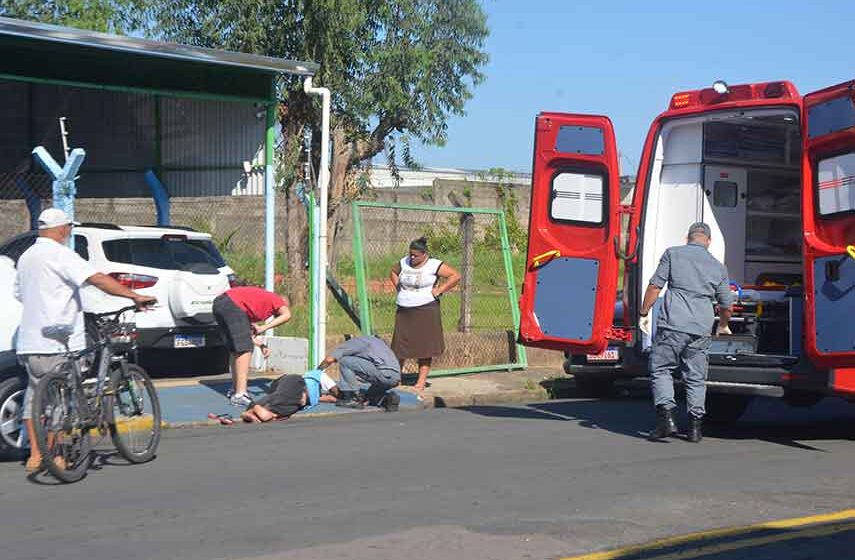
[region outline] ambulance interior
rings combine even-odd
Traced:
[[[802,278],[801,249],[802,229],[800,211],[801,183],[800,173],[801,141],[798,112],[794,109],[782,108],[716,113],[670,121],[663,126],[657,143],[645,216],[641,290],[652,275],[666,247],[685,243],[687,227],[695,221],[706,221],[712,228],[711,252],[726,265],[739,299],[731,325],[734,336],[714,339],[712,354],[742,355],[795,356],[801,351],[801,294]]]

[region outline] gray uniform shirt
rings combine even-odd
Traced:
[[[400,374],[400,365],[398,359],[386,343],[379,338],[372,336],[362,336],[353,338],[336,347],[330,354],[334,359],[339,360],[344,356],[358,356],[371,362],[379,369],[392,370]]]
[[[730,308],[734,298],[729,285],[729,278],[725,266],[720,262],[702,245],[691,243],[684,246],[673,247],[666,250],[650,283],[660,288],[668,284],[668,289],[664,297],[664,304],[660,309],[657,321],[657,327],[700,336],[710,336],[714,321],[714,309],[713,304],[716,299],[721,307]]]

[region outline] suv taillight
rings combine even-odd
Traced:
[[[236,285],[237,278],[235,274],[230,274],[227,276],[229,284],[231,288],[234,288]]]
[[[135,290],[147,288],[154,286],[157,282],[158,278],[153,276],[129,273],[111,273],[110,276],[112,277],[124,286],[132,290]]]

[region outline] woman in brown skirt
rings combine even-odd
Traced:
[[[418,379],[414,387],[420,394],[425,388],[433,357],[441,355],[445,349],[439,298],[444,293],[454,288],[460,280],[460,274],[449,265],[429,256],[426,238],[422,237],[410,243],[408,255],[400,260],[391,270],[391,279],[397,291],[395,326],[391,347],[400,361],[402,370],[406,359],[416,359],[418,364]]]

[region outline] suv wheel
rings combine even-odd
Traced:
[[[0,382],[0,459],[7,460],[16,460],[22,458],[24,453],[23,447],[24,437],[21,417],[23,410],[24,396],[26,385],[23,377],[16,375]]]

